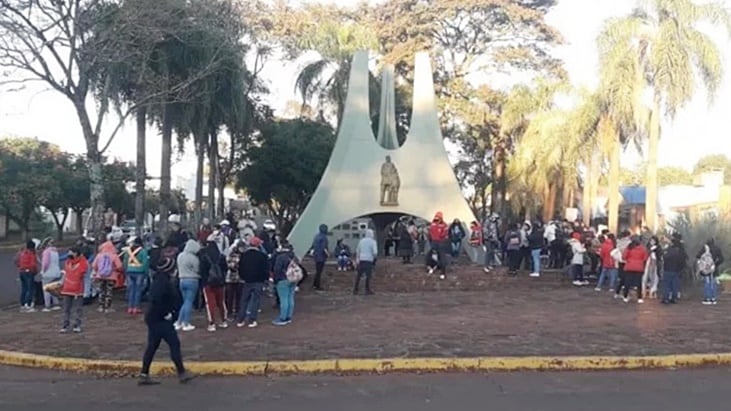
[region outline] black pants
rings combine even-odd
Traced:
[[[619,263],[618,272],[618,276],[619,280],[616,287],[615,294],[619,295],[623,287],[626,287],[626,281],[625,277],[626,277],[624,269],[624,265],[623,263]]]
[[[550,245],[550,254],[549,267],[553,269],[559,269],[563,267],[563,261],[565,260],[565,256],[562,250],[563,245],[560,240],[554,240]]]
[[[590,259],[591,264],[590,265],[590,273],[594,274],[598,274],[598,268],[600,260],[599,255],[596,254],[592,252],[591,251],[588,255]]]
[[[623,293],[623,297],[627,298],[631,288],[637,288],[637,299],[643,299],[642,280],[643,273],[639,272],[625,272],[623,277],[625,285]]]
[[[362,277],[365,276],[365,282],[366,292],[369,293],[371,292],[371,287],[370,285],[374,267],[374,263],[370,261],[360,261],[358,265],[354,288],[354,293],[358,293],[360,282]]]
[[[508,268],[509,272],[513,273],[517,272],[520,266],[522,260],[522,256],[521,249],[514,250],[507,250]]]
[[[323,262],[316,262],[315,265],[315,270],[316,270],[314,279],[313,284],[313,288],[317,289],[321,289],[321,279],[325,264],[324,260]]]
[[[143,361],[141,373],[145,375],[149,375],[150,366],[157,351],[160,345],[161,341],[165,341],[169,348],[171,358],[179,375],[185,372],[182,360],[181,347],[180,341],[171,321],[164,320],[152,323],[147,323],[148,331],[148,337],[147,346],[143,356]]]
[[[583,265],[581,264],[572,264],[570,270],[571,268],[571,276],[573,281],[584,281]]]

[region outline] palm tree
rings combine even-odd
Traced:
[[[312,27],[309,34],[296,39],[296,49],[303,51],[314,51],[319,54],[319,58],[306,64],[300,71],[295,82],[295,87],[302,98],[303,104],[307,104],[313,97],[317,97],[321,107],[328,102],[335,105],[338,125],[342,117],[347,90],[350,68],[350,62],[354,53],[359,50],[376,48],[377,42],[373,32],[366,27],[354,22],[342,23],[336,20],[329,20],[320,22]]]
[[[646,190],[646,224],[653,230],[657,228],[657,159],[662,117],[667,115],[672,122],[678,111],[686,105],[695,95],[698,83],[702,84],[711,103],[721,83],[723,72],[721,53],[718,47],[710,37],[698,28],[701,23],[721,26],[731,35],[731,14],[720,3],[708,3],[698,4],[691,0],[651,0],[645,2],[629,16],[608,21],[600,38],[600,47],[606,59],[622,64],[626,70],[627,81],[641,81],[641,92],[651,95],[650,114],[647,130],[648,137]]]

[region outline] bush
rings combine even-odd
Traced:
[[[686,215],[682,215],[668,223],[671,232],[677,232],[682,235],[684,244],[687,251],[692,261],[708,239],[714,238],[718,247],[720,248],[727,260],[724,264],[722,264],[719,271],[723,273],[731,267],[728,260],[729,254],[731,247],[731,215],[716,216],[712,215],[708,215],[702,218],[692,220]]]

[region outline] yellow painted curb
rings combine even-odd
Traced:
[[[626,356],[508,357],[441,358],[348,359],[289,361],[220,361],[204,362],[192,361],[185,363],[188,370],[199,375],[216,376],[251,376],[309,374],[359,374],[413,372],[540,371],[576,371],[691,368],[695,367],[731,365],[731,353],[712,353],[708,354],[688,354],[657,356]],[[70,358],[62,358],[0,350],[0,365],[83,373],[105,376],[130,376],[139,373],[140,362]],[[175,370],[172,365],[154,364],[152,372],[156,374],[173,375]]]

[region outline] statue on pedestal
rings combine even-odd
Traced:
[[[382,165],[381,170],[381,189],[380,202],[381,206],[398,206],[398,193],[400,186],[400,180],[397,168],[391,161],[390,156],[386,156],[385,161]]]

